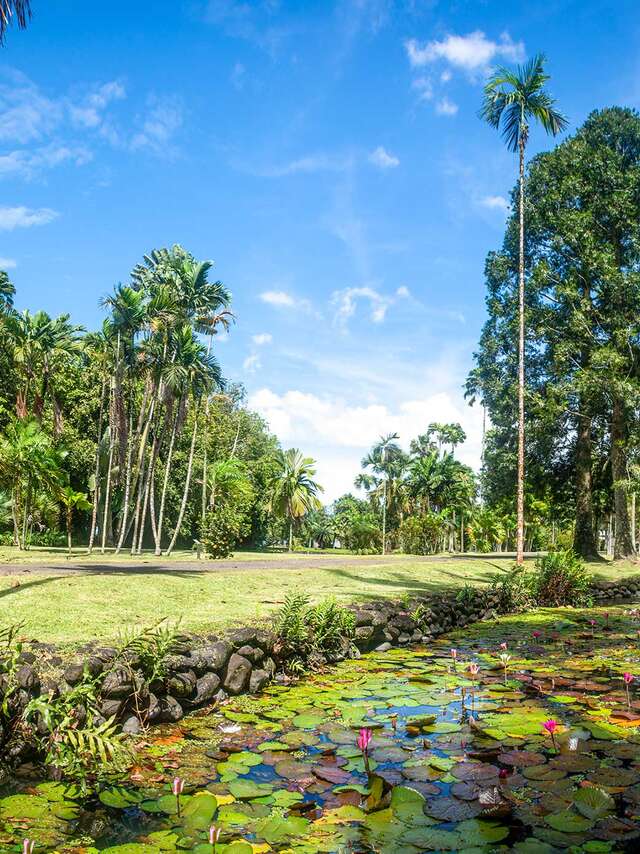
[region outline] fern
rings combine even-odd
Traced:
[[[152,626],[139,630],[131,630],[121,633],[120,643],[114,663],[120,663],[132,655],[140,659],[140,668],[148,682],[164,678],[166,674],[166,658],[178,650],[182,637],[179,632],[179,623],[171,624],[165,618]]]

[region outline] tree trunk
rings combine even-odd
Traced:
[[[289,526],[289,540],[288,551],[292,553],[293,547],[293,522],[291,518],[290,517]]]
[[[175,413],[165,467],[161,497],[158,520],[157,533],[155,540],[155,555],[159,557],[162,553],[161,545],[164,517],[166,496],[167,492],[172,460],[177,431],[177,427],[180,408],[179,401]],[[206,477],[206,457],[203,469],[203,501],[206,494],[204,480]],[[204,523],[205,509],[203,505],[202,512],[202,523]]]
[[[67,530],[68,554],[71,555],[72,551],[72,512],[71,508],[67,508],[66,516]]]
[[[576,553],[587,560],[599,558],[594,531],[594,523],[592,497],[592,485],[591,416],[582,413],[578,416],[575,461],[576,480],[575,484],[576,494],[576,516],[573,547]]]
[[[518,460],[517,483],[517,564],[522,565],[524,561],[524,487],[525,465],[524,454],[525,448],[524,401],[525,379],[524,363],[525,351],[524,347],[525,337],[525,290],[524,267],[524,179],[525,145],[524,138],[521,137],[519,148],[520,159],[519,168],[519,311],[518,381]]]
[[[626,453],[626,417],[622,400],[616,395],[613,401],[611,431],[611,463],[614,494],[615,526],[614,559],[635,559],[635,549],[632,541],[628,507]]]
[[[185,513],[189,490],[192,473],[197,433],[198,421],[198,415],[197,408],[194,407],[194,423],[190,448],[187,472],[180,510],[173,535],[167,551],[165,552],[166,556],[170,555],[176,543]]]
[[[104,400],[106,385],[106,379],[104,376],[102,380],[100,399],[98,431],[96,454],[96,461],[94,471],[94,478],[95,484],[90,533],[88,547],[88,553],[91,554],[95,537],[99,501],[100,499],[100,448],[102,436],[104,405]]]
[[[107,521],[110,508],[110,500],[113,460],[115,444],[113,436],[114,434],[113,424],[110,424],[109,454],[108,463],[107,481],[105,491],[105,501],[103,515],[103,523],[101,541],[101,553],[104,554],[107,534]]]

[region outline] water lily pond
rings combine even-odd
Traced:
[[[400,649],[367,655],[289,687],[274,686],[258,698],[238,698],[214,713],[198,713],[173,726],[155,730],[140,745],[130,777],[88,801],[63,784],[29,782],[5,791],[0,801],[0,851],[22,852],[24,837],[36,841],[35,852],[138,854],[190,851],[200,854],[245,854],[274,851],[301,854],[361,852],[408,854],[424,851],[491,852],[611,852],[640,850],[640,693],[639,622],[633,609],[618,607],[605,610],[547,610],[470,627],[424,648]],[[364,753],[357,744],[361,729],[371,730],[371,740]],[[184,782],[182,794],[174,796],[174,779]]]

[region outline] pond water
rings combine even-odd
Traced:
[[[21,852],[24,837],[36,840],[36,852],[132,854],[191,851],[201,854],[259,854],[276,851],[298,854],[365,852],[404,854],[425,851],[494,852],[610,852],[640,850],[640,699],[635,699],[636,680],[624,683],[624,671],[640,678],[638,643],[640,623],[632,609],[619,607],[605,610],[545,610],[472,627],[434,642],[431,646],[370,654],[290,687],[274,686],[258,698],[237,698],[215,713],[198,713],[173,726],[153,730],[140,745],[128,779],[83,802],[74,790],[52,782],[17,786],[0,799],[0,851]],[[373,731],[367,755],[369,775],[357,739],[362,726]],[[179,804],[171,791],[175,776],[185,781]],[[208,842],[211,824],[221,831],[216,847]],[[478,666],[477,676],[468,670],[470,662]]]

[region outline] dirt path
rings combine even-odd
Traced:
[[[219,573],[274,569],[323,569],[337,567],[354,569],[360,567],[428,564],[466,561],[471,560],[501,561],[512,559],[512,555],[504,554],[499,555],[405,556],[388,556],[308,555],[283,556],[283,560],[265,559],[209,561],[205,560],[181,561],[164,561],[160,558],[142,559],[138,562],[125,561],[121,562],[45,561],[41,563],[21,564],[11,563],[0,565],[0,576],[31,575],[135,574],[156,573],[163,571],[174,573]]]

